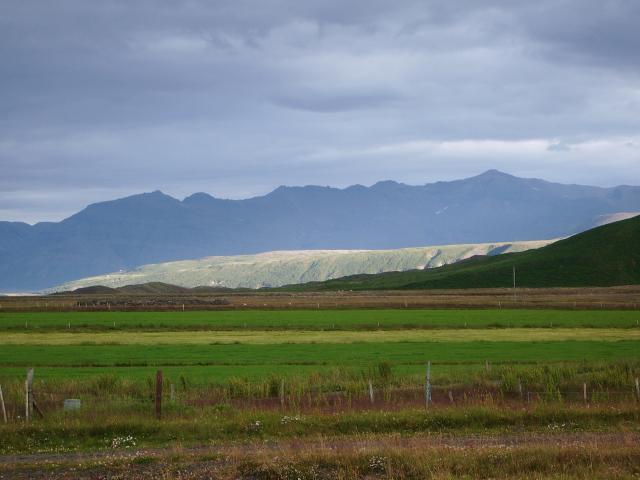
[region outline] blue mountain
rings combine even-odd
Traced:
[[[621,212],[640,211],[640,187],[624,186],[608,188],[552,183],[537,179],[523,179],[493,169],[473,178],[415,186],[387,181],[368,187],[357,185],[342,189],[315,186],[281,187],[266,195],[243,200],[224,200],[199,192],[181,201],[157,191],[94,204],[60,222],[39,223],[33,226],[17,222],[0,222],[0,291],[33,290],[45,288],[71,280],[151,263],[216,255],[247,254],[274,250],[321,249],[384,249],[430,245],[546,239],[574,234],[593,227],[604,216]]]

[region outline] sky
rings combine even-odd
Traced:
[[[533,1],[433,0],[242,0],[226,1],[204,0],[3,0],[0,4],[0,221],[58,221],[91,203],[158,189],[178,198],[200,191],[227,198],[244,198],[267,193],[280,185],[368,185],[388,179],[415,185],[472,176],[493,168],[520,176],[594,185],[640,184],[640,3],[636,0],[539,0]]]

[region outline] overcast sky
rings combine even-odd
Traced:
[[[367,185],[386,178],[413,184],[471,176],[493,167],[517,175],[563,182],[601,185],[640,184],[640,1],[576,0],[497,1],[281,0],[225,1],[3,0],[0,4],[0,220],[59,220],[93,202],[158,189],[180,198],[201,190],[220,197],[241,198],[266,193],[279,185]]]

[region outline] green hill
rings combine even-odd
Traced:
[[[512,272],[516,269],[517,287],[569,287],[626,285],[640,283],[640,215],[633,218],[598,227],[538,249],[489,257],[475,257],[459,263],[432,269],[385,273],[370,275],[357,275],[321,282],[285,287],[288,290],[325,290],[432,289],[510,287],[513,281]]]
[[[262,288],[304,283],[313,281],[320,282],[356,274],[373,274],[385,272],[430,268],[453,263],[477,255],[496,255],[512,252],[517,252],[548,245],[552,240],[501,242],[481,244],[444,245],[388,250],[325,250],[269,252],[251,255],[231,256],[218,256],[148,265],[129,271],[121,271],[77,280],[46,290],[47,294],[58,291],[75,291],[97,285],[112,288],[124,289],[122,293],[166,293],[166,285],[190,288],[201,286],[205,288]]]
[[[159,282],[149,282],[146,283],[127,285],[115,288],[108,287],[101,285],[97,285],[79,288],[72,291],[61,291],[52,293],[52,295],[69,294],[80,295],[84,294],[89,295],[167,295],[190,294],[209,294],[235,291],[234,292],[244,291],[241,289],[233,289],[218,287],[201,286],[190,288]]]

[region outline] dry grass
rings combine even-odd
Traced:
[[[57,345],[108,344],[151,345],[165,344],[178,345],[239,344],[265,345],[290,343],[300,344],[317,343],[338,344],[364,342],[368,343],[427,342],[467,342],[489,340],[495,342],[570,341],[579,340],[594,340],[594,336],[599,341],[640,340],[640,329],[599,328],[596,332],[589,328],[540,328],[510,328],[506,329],[472,329],[364,331],[307,331],[299,330],[271,331],[266,334],[264,330],[234,331],[195,331],[129,332],[124,331],[88,333],[82,332],[61,333],[57,332],[38,333],[6,332],[0,338],[0,345]]]
[[[61,311],[141,310],[145,311],[160,310],[194,310],[273,309],[391,308],[545,308],[584,309],[640,309],[640,285],[617,287],[581,288],[517,289],[515,297],[512,289],[490,289],[354,292],[298,293],[258,291],[254,292],[227,292],[218,294],[188,295],[169,294],[157,295],[68,295],[17,297],[0,297],[0,310],[5,311],[37,311],[54,310]]]
[[[193,449],[176,446],[169,449],[128,452],[116,451],[104,455],[72,458],[61,456],[43,456],[0,463],[0,475],[8,478],[51,479],[67,478],[82,479],[106,478],[119,479],[172,478],[188,480],[199,478],[271,480],[300,479],[352,479],[357,478],[382,479],[519,478],[524,479],[557,478],[637,478],[640,468],[640,452],[637,435],[605,434],[554,435],[507,435],[448,438],[426,436],[408,437],[396,435],[372,435],[344,438],[337,440],[322,437],[303,440],[279,440],[274,442],[226,443]]]

